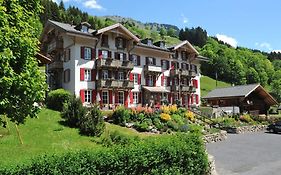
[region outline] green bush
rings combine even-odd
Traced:
[[[58,90],[54,90],[48,93],[46,100],[46,104],[47,108],[59,111],[62,111],[63,109],[64,104],[69,102],[69,99],[70,101],[72,95],[67,91],[63,89],[56,89]]]
[[[185,174],[187,175],[194,174],[198,175],[205,174],[208,169],[208,161],[207,156],[203,142],[199,134],[181,134],[169,135],[158,137],[150,137],[129,146],[115,146],[108,148],[98,148],[94,150],[82,152],[70,153],[62,155],[47,156],[35,159],[31,164],[23,165],[8,169],[0,169],[0,174],[6,175],[21,174],[98,174],[102,175],[111,174],[121,175],[122,174]]]
[[[141,131],[139,132],[144,132],[149,131],[149,125],[150,127],[149,122],[145,121],[141,121],[143,122],[136,122],[134,126],[136,130]]]
[[[126,123],[130,121],[130,111],[123,106],[119,106],[113,113],[112,115],[113,123],[116,124],[123,126],[125,126]]]
[[[81,117],[79,123],[79,127],[81,134],[82,134],[90,136],[99,136],[103,133],[105,129],[105,125],[103,117],[101,112],[98,108],[96,104],[95,106],[91,107],[89,111],[86,115],[82,116]]]
[[[80,98],[77,98],[74,96],[73,95],[69,102],[64,105],[64,109],[62,113],[61,114],[62,118],[64,118],[67,124],[72,127],[77,127],[79,122],[79,119],[84,117],[86,114],[86,110],[81,101]]]
[[[118,131],[113,131],[115,132],[110,132],[106,133],[102,139],[102,144],[105,146],[112,146],[113,144],[118,145],[116,144],[123,145],[127,145],[132,144],[141,140],[140,139],[138,136],[130,136],[122,133]]]

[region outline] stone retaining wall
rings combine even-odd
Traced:
[[[212,143],[214,142],[226,140],[227,136],[227,132],[222,130],[220,132],[212,134],[204,135],[203,138],[204,142],[207,143]]]
[[[228,134],[229,133],[240,134],[244,133],[255,132],[264,131],[267,127],[267,125],[256,125],[252,126],[247,126],[235,127],[237,128],[233,127],[226,128],[223,130],[226,130]]]

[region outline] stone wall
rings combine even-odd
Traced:
[[[222,130],[220,132],[212,134],[208,134],[203,136],[203,139],[205,143],[212,143],[214,142],[226,140],[227,136],[227,132]]]
[[[223,129],[227,131],[227,133],[241,134],[244,133],[255,132],[264,131],[267,127],[267,125],[255,125],[253,126],[247,126],[235,127],[231,127],[225,128]]]

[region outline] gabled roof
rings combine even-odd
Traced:
[[[112,30],[116,28],[120,28],[128,35],[137,42],[138,42],[141,40],[137,37],[126,28],[121,24],[120,23],[116,23],[116,24],[100,29],[94,32],[95,35],[98,35],[108,31]]]
[[[79,34],[83,35],[92,36],[94,35],[92,33],[96,30],[90,29],[89,30],[86,34],[86,32],[81,32],[83,31],[76,30],[74,25],[72,25],[65,23],[58,22],[56,21],[48,20],[46,25],[49,25],[50,24],[60,28],[61,29],[67,32]]]
[[[204,99],[227,98],[231,98],[244,97],[244,98],[248,96],[254,91],[256,91],[258,95],[262,97],[267,103],[271,105],[275,105],[279,103],[259,84],[249,84],[251,85],[246,85],[234,86],[230,87],[222,88],[215,89],[210,92],[204,97],[202,98]]]
[[[176,50],[181,47],[187,44],[189,48],[193,51],[198,55],[199,55],[198,51],[186,40],[184,41],[183,41],[180,43],[174,46],[169,48],[169,49],[174,50]]]
[[[149,48],[150,49],[154,49],[162,51],[171,52],[169,49],[160,47],[154,45],[150,45],[142,43],[138,43],[137,46],[142,47]]]

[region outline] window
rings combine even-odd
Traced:
[[[66,69],[64,72],[64,82],[66,83],[70,81],[70,69]]]
[[[187,60],[187,53],[184,51],[182,51],[182,60]]]
[[[167,77],[164,77],[164,78],[163,82],[164,80],[163,84],[165,87],[168,86]]]
[[[160,48],[164,48],[165,46],[164,42],[160,42]]]
[[[196,102],[196,94],[193,94],[192,96],[193,100],[193,104],[197,103]]]
[[[138,84],[138,74],[133,74],[133,78],[134,84]]]
[[[89,60],[91,60],[91,48],[85,47],[84,50],[84,59]]]
[[[102,74],[103,79],[108,79],[108,70],[104,70],[103,69]]]
[[[115,41],[116,48],[120,49],[124,49],[125,47],[125,42],[123,38],[119,37],[117,37]]]
[[[185,77],[183,80],[183,85],[185,85],[186,87],[187,83],[187,79]]]
[[[85,33],[89,32],[88,31],[88,27],[84,25],[82,25],[81,31]]]
[[[162,66],[163,69],[167,70],[167,62],[168,61],[164,60],[162,62],[163,65]]]
[[[174,94],[174,100],[175,102],[178,101],[178,94]]]
[[[66,62],[70,60],[70,54],[71,50],[70,49],[66,49],[64,52],[64,61]]]
[[[102,94],[102,100],[103,104],[108,104],[108,91],[103,91]]]
[[[124,92],[120,92],[122,91],[118,92],[118,103],[120,104],[124,104]]]
[[[187,65],[184,63],[182,63],[182,68],[183,70],[187,70]]]
[[[89,90],[85,90],[85,102],[87,103],[91,103],[91,91]]]
[[[108,35],[102,35],[102,39],[101,46],[104,47],[109,47],[108,42]]]
[[[132,61],[136,67],[138,65],[138,61],[137,58],[138,60],[137,55],[133,55],[131,56],[132,60]]]
[[[124,72],[118,72],[118,79],[120,80],[124,80]]]
[[[176,77],[174,80],[174,84],[177,85],[178,85],[178,79]]]
[[[135,93],[134,91],[133,96],[133,103],[136,104],[138,103],[138,93]]]
[[[85,69],[84,76],[84,81],[91,81],[91,70],[89,69]]]
[[[148,78],[148,86],[153,86],[153,79],[152,75],[149,75]]]
[[[122,62],[124,59],[124,54],[123,53],[119,53],[119,58]]]
[[[108,51],[106,50],[102,50],[102,57],[103,59],[107,59],[108,57]]]
[[[184,100],[185,104],[186,104],[190,103],[188,101],[188,95],[184,95]]]
[[[152,46],[152,40],[147,40],[147,45]]]
[[[151,57],[147,57],[147,64],[150,65],[154,65],[154,58]]]

